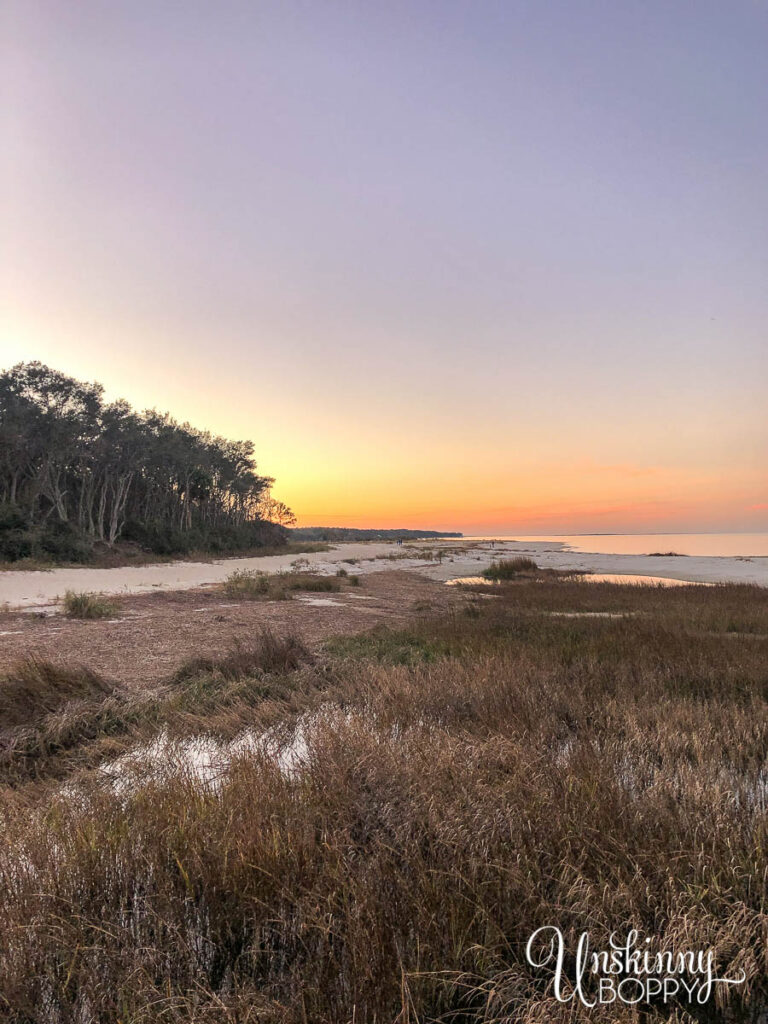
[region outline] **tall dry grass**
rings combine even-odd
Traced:
[[[496,560],[486,569],[482,572],[482,576],[488,579],[496,581],[513,579],[524,573],[530,574],[538,572],[538,566],[533,559],[523,556],[519,556],[511,558]]]
[[[79,761],[69,762],[68,787],[27,783],[8,771],[0,812],[0,1011],[8,1021],[239,1022],[414,1024],[418,1021],[757,1021],[768,1005],[766,978],[768,592],[737,587],[661,590],[547,581],[504,585],[454,615],[418,620],[409,630],[379,630],[313,658],[299,643],[265,639],[246,656],[190,664],[139,709],[127,733],[133,743],[156,734],[227,736],[251,729],[289,741],[297,723],[302,741],[288,768],[267,745],[239,754],[212,786],[184,768],[123,788],[82,767],[98,738],[85,737]],[[665,949],[713,947],[721,975],[745,971],[747,983],[692,1011],[685,1005],[581,1008],[556,1001],[548,977],[525,964],[524,945],[535,927],[558,923],[571,943],[587,928],[598,945],[632,925]],[[73,698],[66,682],[60,706],[45,697],[45,714],[65,713]],[[5,735],[24,727],[15,711],[2,724]],[[115,699],[88,683],[86,700]],[[600,611],[620,617],[577,616]]]

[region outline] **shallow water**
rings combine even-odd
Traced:
[[[606,573],[592,573],[583,575],[580,579],[587,582],[653,586],[673,587],[678,586],[694,586],[698,585],[711,586],[712,584],[700,584],[690,581],[645,575],[618,574]]]
[[[446,580],[445,584],[449,586],[460,585],[494,585],[495,582],[480,576],[466,576]]]
[[[476,539],[491,539],[542,544],[550,542],[580,553],[619,554],[645,554],[673,552],[682,555],[733,557],[768,557],[768,532],[748,533],[672,534],[642,534],[550,535],[534,536],[530,535],[500,536]]]
[[[655,586],[685,586],[704,585],[708,586],[713,584],[699,584],[689,581],[644,575],[600,573],[585,573],[572,578],[580,582],[603,583]],[[485,585],[494,586],[495,582],[480,576],[467,576],[447,580],[445,585]]]

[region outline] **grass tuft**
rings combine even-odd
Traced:
[[[16,726],[58,711],[68,702],[101,699],[112,692],[112,686],[87,668],[63,666],[41,659],[31,658],[18,663],[0,679],[0,730]]]
[[[539,572],[539,568],[533,559],[522,556],[509,559],[503,559],[495,562],[482,572],[482,576],[491,580],[505,580],[514,579],[523,574]]]
[[[119,611],[116,603],[99,594],[84,592],[76,592],[69,590],[65,594],[63,601],[64,614],[69,618],[88,619],[101,619],[113,617]]]

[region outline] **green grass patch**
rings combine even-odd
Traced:
[[[336,637],[326,643],[324,650],[333,657],[357,660],[370,660],[389,665],[410,665],[434,662],[449,655],[450,647],[442,638],[425,636],[408,631],[397,631],[384,627],[379,627],[368,633],[346,637]]]

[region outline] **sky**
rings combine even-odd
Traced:
[[[4,0],[0,13],[0,367],[37,358],[144,408],[155,407],[226,436],[254,440],[261,471],[276,478],[275,496],[292,506],[302,525],[410,526],[479,533],[680,532],[768,530],[768,0],[357,0],[217,0],[77,0]]]

